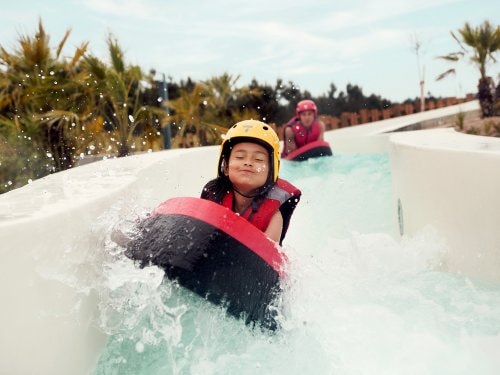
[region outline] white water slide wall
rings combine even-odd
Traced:
[[[109,214],[117,207],[128,206],[120,201],[136,205],[149,202],[152,208],[167,198],[177,196],[199,196],[202,186],[214,176],[218,146],[185,150],[174,150],[101,161],[51,175],[20,188],[0,196],[0,374],[13,375],[75,375],[91,373],[105,344],[106,336],[96,325],[99,297],[96,292],[102,280],[104,259],[100,263],[106,239],[106,225],[97,225],[103,216],[105,223],[110,221]]]
[[[148,202],[152,207],[171,196],[198,196],[203,185],[214,176],[218,146],[185,150],[172,150],[118,159],[105,160],[49,176],[24,187],[0,196],[0,333],[0,374],[86,374],[92,372],[107,337],[96,325],[99,297],[95,291],[102,272],[99,261],[106,236],[106,226],[95,224],[108,215],[119,202]],[[446,262],[447,269],[475,277],[500,280],[500,240],[498,226],[500,222],[500,139],[471,136],[456,133],[451,129],[441,129],[391,133],[399,129],[441,119],[478,110],[477,101],[459,105],[326,133],[326,140],[330,142],[334,151],[353,152],[390,152],[395,194],[394,224],[398,226],[397,201],[401,202],[400,226],[405,235],[411,235],[427,225],[433,225],[449,243],[450,250]]]
[[[424,130],[402,131],[406,129],[423,128],[455,123],[459,114],[469,117],[477,117],[480,109],[478,101],[472,101],[453,106],[331,132],[327,136],[334,149],[349,152],[390,152],[394,192],[394,206],[395,218],[400,234],[412,236],[425,227],[430,226],[437,230],[446,242],[448,249],[443,266],[443,270],[465,275],[475,279],[500,281],[500,138],[470,135],[458,132],[451,128],[436,128]]]

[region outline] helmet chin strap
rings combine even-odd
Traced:
[[[246,198],[254,198],[258,196],[259,195],[261,194],[257,193],[253,195],[248,195],[244,194],[238,190],[233,186],[233,190],[236,192],[240,195]]]
[[[240,191],[233,185],[233,190],[240,195],[246,198],[252,198],[252,199],[257,197],[262,196],[268,192],[272,187],[275,184],[268,180],[268,182],[262,187],[258,189],[256,193],[252,195],[248,195],[243,193]]]

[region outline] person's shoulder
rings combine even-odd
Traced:
[[[298,122],[299,122],[299,118],[297,116],[293,116],[285,125],[285,127],[288,127],[293,125]]]
[[[315,122],[319,128],[321,132],[326,130],[326,126],[324,122],[321,119],[317,118]]]
[[[288,181],[284,179],[280,178],[279,177],[274,185],[290,193],[295,196],[297,195],[301,195],[301,191],[298,188]]]
[[[286,124],[283,130],[284,134],[290,137],[292,137],[294,134],[293,128],[293,124]]]
[[[217,182],[218,178],[216,178],[211,180],[210,180],[204,185],[203,190],[209,189],[212,188],[217,185]]]
[[[203,188],[201,194],[200,198],[204,199],[213,200],[216,195],[218,195],[218,192],[221,190],[223,182],[222,182],[221,178],[217,177],[217,178],[211,180],[206,183]]]

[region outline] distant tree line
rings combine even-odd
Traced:
[[[382,109],[394,104],[389,100],[373,94],[365,96],[361,87],[357,85],[347,84],[345,91],[338,92],[335,84],[330,84],[330,88],[327,93],[319,96],[314,96],[307,90],[302,91],[291,81],[284,83],[282,79],[277,79],[274,86],[260,83],[254,78],[249,85],[234,93],[233,100],[227,100],[224,104],[224,112],[220,115],[230,118],[232,113],[239,111],[243,108],[254,110],[260,119],[269,123],[280,124],[286,123],[295,113],[296,104],[303,99],[311,99],[315,101],[318,107],[318,112],[325,115],[338,116],[343,112],[355,112],[363,108],[372,109]],[[231,80],[237,81],[239,77],[234,78],[226,73],[219,77],[214,77],[208,82],[195,83],[189,78],[185,81],[175,82],[171,79],[167,82],[168,92],[168,105],[175,106],[176,100],[194,91],[199,84],[207,84],[205,90],[211,90],[211,83],[218,81],[226,81],[227,84],[219,85],[218,94],[226,91],[231,92]],[[203,98],[206,94],[202,88],[198,94]],[[156,80],[155,85],[159,86],[160,82]],[[408,102],[415,99],[407,99]]]

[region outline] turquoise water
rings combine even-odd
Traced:
[[[122,255],[122,249],[111,240],[103,241],[109,261],[102,286],[99,325],[111,335],[93,375],[126,374],[333,374],[345,375],[364,374],[500,374],[500,284],[486,284],[438,271],[447,245],[432,228],[425,228],[413,237],[396,238],[395,209],[393,205],[389,158],[384,154],[359,155],[339,154],[332,158],[322,158],[301,163],[283,162],[281,176],[302,189],[303,197],[294,215],[284,246],[290,261],[284,292],[277,303],[283,329],[272,335],[247,327],[218,308],[170,282],[162,280],[162,271],[153,267],[140,270]],[[126,221],[111,214],[103,223],[126,232],[133,228],[133,217]]]

